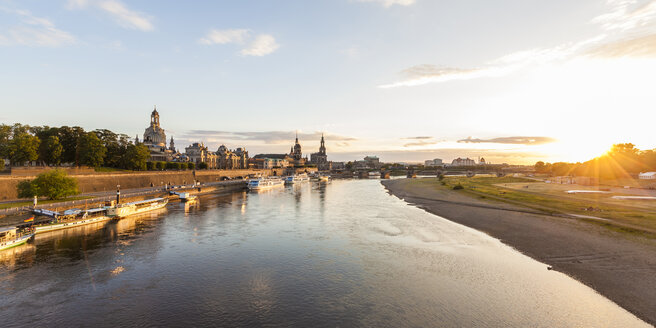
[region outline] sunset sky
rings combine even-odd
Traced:
[[[154,104],[160,113],[162,125],[180,148],[199,140],[216,149],[221,143],[231,148],[246,146],[251,154],[289,151],[296,129],[306,152],[316,152],[321,132],[325,133],[330,160],[354,160],[366,155],[379,155],[383,161],[420,161],[433,158],[480,157],[495,163],[531,164],[537,161],[578,161],[597,156],[617,142],[631,142],[643,149],[656,148],[654,125],[656,121],[656,0],[522,0],[475,0],[453,1],[423,0],[356,0],[236,1],[0,0],[0,124],[79,125],[88,130],[103,128],[141,138]]]

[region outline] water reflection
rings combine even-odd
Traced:
[[[636,318],[581,284],[518,253],[486,235],[426,213],[386,194],[378,180],[336,181],[329,185],[308,183],[266,192],[203,195],[198,204],[190,207],[175,202],[160,212],[39,235],[33,244],[0,254],[0,311],[3,315],[3,327],[36,326],[263,326],[446,326],[609,326],[626,327],[643,325]]]

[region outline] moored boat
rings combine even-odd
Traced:
[[[310,181],[310,177],[306,174],[305,173],[301,174],[288,176],[284,178],[284,183],[288,185],[290,185]]]
[[[121,204],[111,207],[107,207],[107,215],[110,217],[119,219],[128,216],[142,213],[162,208],[166,206],[168,202],[168,198],[153,198],[144,200]]]
[[[24,244],[35,235],[34,231],[31,226],[24,225],[20,226],[6,227],[0,228],[0,250],[8,249],[14,247]]]
[[[276,187],[284,186],[284,182],[282,179],[278,178],[260,178],[256,179],[252,179],[248,181],[248,189],[251,190],[261,190],[268,189]]]
[[[320,177],[319,175],[319,182],[324,182],[322,183],[330,182],[331,179],[330,176],[325,175],[321,175]]]
[[[39,233],[75,227],[88,224],[106,221],[112,219],[107,214],[107,207],[101,207],[86,210],[74,209],[65,211],[61,214],[57,212],[44,210],[36,210],[33,212],[49,216],[49,219],[35,222],[34,229],[34,233]]]

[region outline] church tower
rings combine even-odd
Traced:
[[[172,136],[171,136],[169,149],[173,152],[175,152],[174,140]]]
[[[295,143],[293,147],[293,158],[298,161],[302,159],[302,154],[301,145],[299,144],[298,137],[298,133],[296,133],[296,136]]]
[[[159,127],[160,125],[159,118],[159,114],[156,109],[156,106],[154,106],[154,109],[152,113],[151,114],[151,126],[155,127]]]
[[[320,144],[319,153],[322,155],[326,155],[326,151],[324,137],[323,132],[322,135]]]

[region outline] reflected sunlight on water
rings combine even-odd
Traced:
[[[307,184],[264,193],[240,193],[202,196],[199,204],[189,207],[174,203],[162,212],[37,236],[33,244],[0,255],[0,307],[8,327],[80,325],[90,326],[155,325],[184,326],[218,323],[222,325],[371,326],[542,326],[647,326],[643,322],[582,284],[523,255],[482,233],[437,217],[387,194],[378,180],[336,181],[329,185]]]

